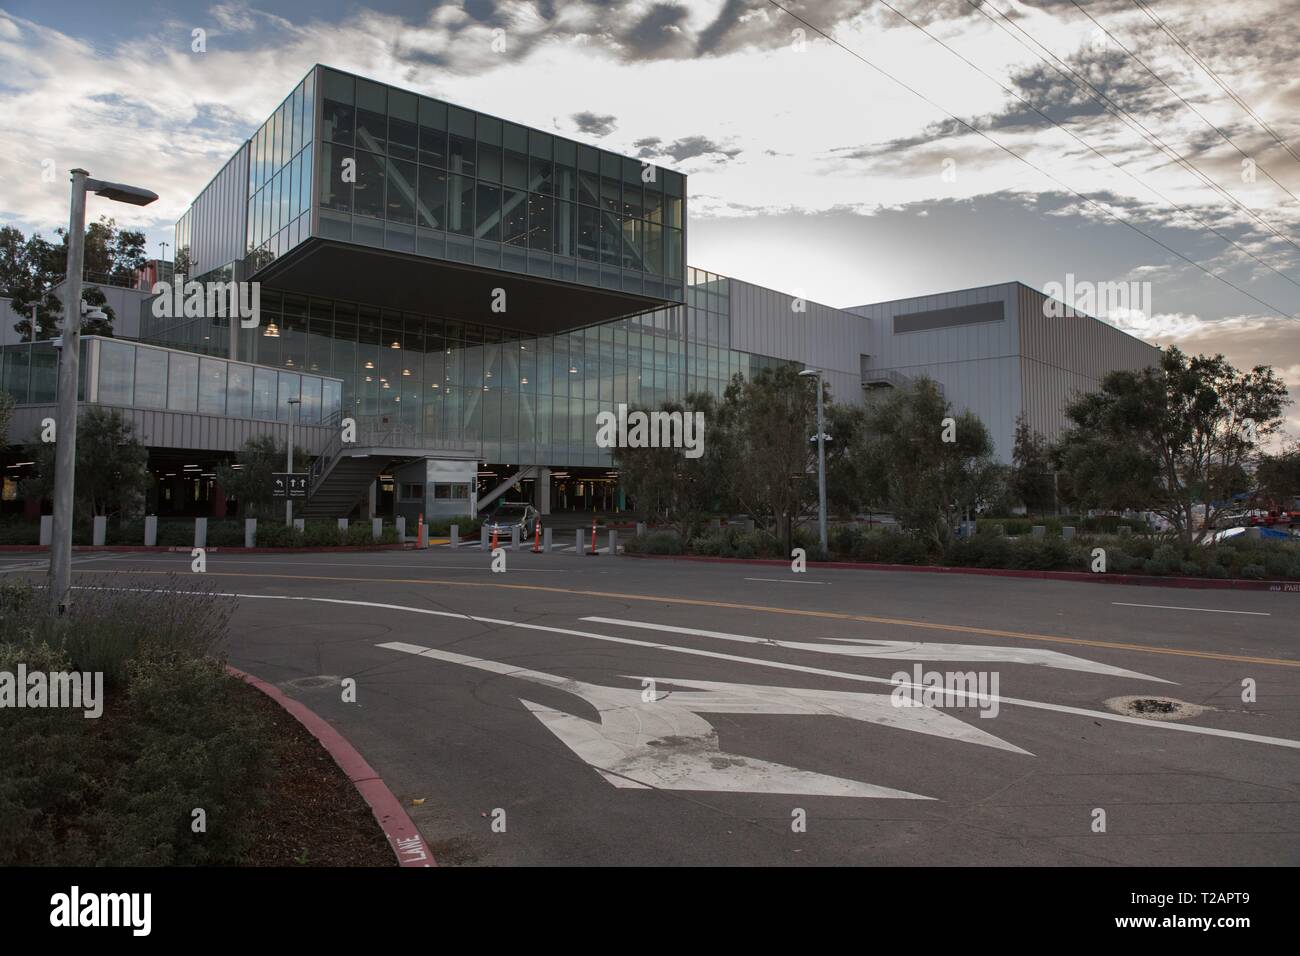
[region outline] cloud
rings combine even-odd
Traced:
[[[614,132],[617,127],[615,115],[598,115],[589,111],[582,111],[571,115],[571,119],[580,133],[597,137],[604,137]]]

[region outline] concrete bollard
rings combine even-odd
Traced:
[[[755,521],[751,518],[746,518],[744,522],[744,532],[751,535],[755,530]]]
[[[372,519],[372,539],[376,541],[380,540],[382,536],[383,524],[383,519],[377,517]]]
[[[103,546],[106,541],[106,528],[107,520],[106,516],[95,516],[93,519],[92,544],[96,546]]]
[[[451,548],[455,549],[459,547],[459,524],[451,524],[449,529],[450,543]]]
[[[722,525],[720,520],[722,519],[714,518],[710,520],[709,527],[712,530],[721,530]]]
[[[194,548],[205,548],[207,539],[207,518],[203,517],[195,518],[194,543]]]
[[[256,545],[256,533],[257,519],[253,518],[245,519],[244,534],[244,547],[253,549]]]
[[[1031,529],[1032,536],[1035,538],[1041,538],[1045,537],[1046,531],[1046,527],[1041,525],[1034,525]]]
[[[349,522],[347,518],[339,518],[337,521],[337,528],[346,535],[349,526]]]
[[[481,526],[480,543],[480,549],[486,553],[490,548],[489,533],[486,525]]]
[[[295,518],[293,521],[293,526],[296,531],[300,533],[305,532],[305,519],[301,518]]]
[[[1255,540],[1262,539],[1262,534],[1261,529],[1258,525],[1247,527],[1245,536],[1249,539]]]
[[[608,553],[612,556],[617,556],[618,552],[618,533],[615,529],[608,532]]]
[[[638,537],[646,535],[646,524],[643,522],[636,522],[636,534]]]
[[[575,553],[580,556],[585,553],[583,529],[580,528],[575,531],[575,538],[576,544],[575,549]]]
[[[548,554],[552,552],[552,529],[549,527],[543,527],[542,536],[542,544],[543,552]]]
[[[512,551],[519,551],[520,533],[519,525],[514,525],[511,530],[511,544],[510,546]]]
[[[158,521],[157,516],[151,515],[145,517],[144,526],[144,545],[151,547],[156,546],[157,542],[157,525]]]
[[[1075,535],[1076,529],[1071,526],[1062,526],[1062,537],[1064,541],[1071,541]]]
[[[400,545],[405,543],[405,528],[406,520],[404,516],[398,515],[395,519],[397,541]]]
[[[53,515],[41,515],[40,520],[39,543],[42,546],[50,546],[52,541]]]

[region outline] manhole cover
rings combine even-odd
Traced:
[[[340,678],[332,675],[317,675],[292,680],[285,682],[285,686],[292,687],[296,689],[317,689],[340,684]]]
[[[1116,712],[1130,716],[1153,720],[1168,721],[1197,716],[1206,711],[1208,707],[1171,698],[1147,696],[1122,696],[1109,699],[1104,702],[1106,707]]]

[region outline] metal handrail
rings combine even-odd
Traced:
[[[308,497],[314,495],[339,459],[343,456],[345,444],[360,448],[382,447],[421,448],[426,445],[418,428],[413,425],[391,422],[391,416],[376,415],[368,416],[346,416],[340,411],[329,416],[321,424],[326,426],[335,425],[336,431],[309,468]],[[351,417],[355,424],[355,441],[343,443],[343,421]]]

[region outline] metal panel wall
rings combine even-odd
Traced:
[[[247,140],[194,201],[190,208],[191,218],[190,276],[196,277],[240,259],[245,255],[247,206],[249,146]]]
[[[1066,424],[1064,409],[1070,399],[1078,393],[1097,390],[1106,374],[1115,369],[1140,369],[1158,362],[1159,349],[1091,316],[1064,306],[1064,316],[1044,315],[1048,297],[1028,287],[1020,286],[1018,298],[1020,341],[1020,376],[1022,384],[1022,408],[1028,425],[1050,440],[1057,439]]]

